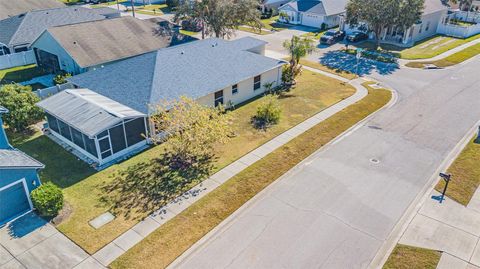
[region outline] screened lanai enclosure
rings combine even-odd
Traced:
[[[45,112],[47,121],[46,130],[64,146],[68,146],[74,149],[77,154],[83,154],[80,159],[86,159],[100,167],[116,160],[122,159],[146,146],[147,142],[147,126],[146,115],[87,89],[73,89],[63,91],[37,103]]]

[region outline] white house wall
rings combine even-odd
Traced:
[[[282,67],[279,67],[261,74],[261,88],[257,90],[253,90],[254,81],[253,77],[238,83],[238,93],[232,96],[232,85],[229,86],[223,89],[224,103],[226,105],[231,101],[233,105],[237,105],[265,92],[264,84],[271,82],[275,82],[274,87],[280,85],[281,81]],[[212,93],[203,97],[197,99],[196,101],[201,104],[209,106],[214,106],[214,91]]]
[[[438,12],[422,16],[421,21],[422,23],[413,26],[413,33],[411,41],[416,42],[432,36],[438,34],[437,29],[443,18],[446,15],[447,11],[443,10]],[[422,29],[421,33],[420,29]],[[428,30],[427,28],[428,25]]]

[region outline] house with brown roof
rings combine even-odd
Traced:
[[[35,10],[39,10],[64,7],[66,6],[63,3],[57,0],[0,0],[0,20],[2,20],[17,15]]]
[[[142,20],[131,17],[121,17],[112,19],[93,22],[88,22],[49,28],[42,33],[31,45],[35,52],[38,65],[52,72],[57,73],[62,71],[74,74],[78,74],[103,67],[114,62],[160,49],[195,40],[194,38],[180,34],[167,22],[159,20]]]

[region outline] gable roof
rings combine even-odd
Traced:
[[[63,91],[52,96],[36,104],[50,114],[63,121],[92,138],[99,133],[121,122],[125,119],[147,116],[139,112],[88,89],[72,89]]]
[[[24,153],[18,150],[14,149],[0,149],[0,169],[7,169],[30,168],[44,168],[43,164]]]
[[[426,15],[440,11],[449,9],[448,8],[448,6],[444,5],[441,0],[425,0],[423,15]]]
[[[194,38],[176,33],[160,25],[162,23],[147,20],[146,21],[127,16],[119,18],[49,28],[47,32],[61,45],[80,67],[84,68],[131,57],[174,45],[194,40]]]
[[[23,13],[28,12],[33,10],[37,10],[55,8],[65,7],[64,4],[57,0],[0,0],[0,20]]]
[[[45,30],[50,27],[84,22],[102,20],[106,18],[91,9],[72,6],[74,7],[68,7],[33,11],[8,18],[0,21],[0,42],[9,46],[22,45],[29,45]]]
[[[254,47],[264,43],[253,38],[241,39],[234,41],[230,41],[214,38],[210,38],[156,51],[119,62],[69,78],[68,81],[80,87],[85,87],[143,113],[148,114],[151,110],[151,105],[155,105],[164,100],[175,100],[182,96],[187,96],[194,99],[205,96],[211,93],[273,69],[284,64],[285,62],[270,58],[248,51]]]
[[[298,0],[288,3],[279,9],[283,9],[288,7],[296,11],[301,12],[311,13],[324,16],[336,15],[345,12],[346,6],[348,0]]]

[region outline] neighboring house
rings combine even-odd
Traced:
[[[32,11],[11,17],[0,21],[0,56],[29,50],[32,43],[47,29],[51,27],[78,23],[102,20],[108,17],[102,14],[104,11],[98,11],[81,7],[64,7],[62,8],[58,8]]]
[[[447,15],[448,10],[448,6],[444,5],[441,0],[425,0],[425,4],[423,12],[419,21],[410,27],[406,29],[402,27],[389,27],[383,30],[380,36],[381,42],[402,46],[412,46],[416,42],[438,34],[438,27],[443,22]],[[348,33],[360,29],[363,31],[368,31],[368,27],[364,24],[360,23],[358,26],[352,27],[342,22],[341,27],[344,30]],[[372,34],[370,34],[371,39],[376,37]]]
[[[91,70],[101,68],[111,63],[131,57],[194,40],[194,38],[178,33],[163,20],[142,20],[127,16],[119,18],[54,27],[47,29],[32,44],[36,57],[38,66],[56,73],[62,71],[74,74],[79,74]]]
[[[155,133],[156,128],[151,121],[147,120],[146,125],[140,126],[141,119],[155,114],[155,106],[163,101],[176,100],[182,96],[193,98],[203,105],[214,106],[221,104],[228,106],[239,104],[265,92],[265,84],[271,82],[276,86],[280,85],[284,62],[264,56],[266,42],[248,37],[233,41],[211,38],[163,49],[128,59],[69,78],[69,82],[79,88],[61,92],[40,102],[38,105],[46,111],[49,124],[48,128],[60,140],[101,165],[120,159],[136,151],[146,143],[145,138],[128,143],[128,126],[124,127],[127,134],[123,134],[121,127],[112,131],[112,126],[131,120],[136,122],[132,138],[140,133],[147,134]],[[82,147],[81,137],[84,142],[86,147]],[[74,142],[74,132],[78,138]],[[92,145],[90,149],[87,143]]]
[[[38,174],[38,170],[44,168],[43,164],[34,159],[22,152],[14,148],[9,144],[8,139],[4,130],[1,117],[2,114],[8,113],[8,110],[0,105],[0,226],[32,210],[33,208],[29,193],[41,184]]]
[[[287,16],[280,16],[280,20],[287,23],[325,29],[340,25],[340,16],[345,14],[348,0],[295,0],[297,1],[292,1],[280,7],[279,12],[284,14]]]
[[[278,9],[282,6],[286,4],[292,0],[263,0],[261,4],[262,10],[265,11],[268,9],[268,10],[272,10],[276,11],[273,13],[277,13]]]
[[[66,7],[63,3],[57,0],[0,0],[0,20],[1,20],[23,13],[29,12],[34,10],[38,10],[55,8]]]

